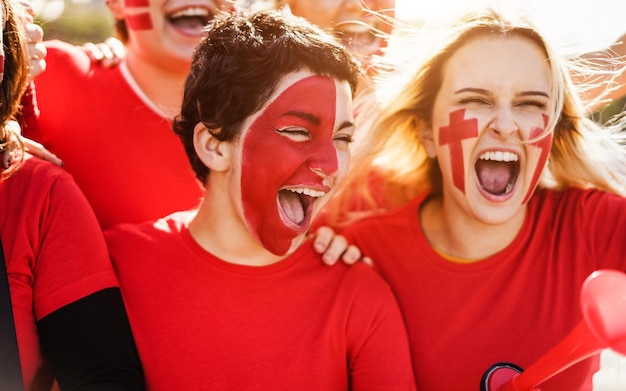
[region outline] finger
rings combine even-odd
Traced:
[[[105,60],[111,59],[114,55],[111,49],[107,44],[103,43],[99,43],[94,46],[100,51],[103,58]]]
[[[358,261],[362,258],[362,254],[359,248],[353,245],[349,245],[341,257],[342,261],[347,264],[351,265],[357,262]]]
[[[106,68],[109,68],[118,64],[122,60],[117,55],[114,49],[106,43],[101,43],[96,45],[103,55],[103,57],[101,61],[101,65]]]
[[[44,33],[42,27],[34,23],[28,23],[24,25],[24,32],[28,42],[31,43],[35,43],[42,42],[44,37]]]
[[[29,65],[29,78],[31,80],[40,74],[45,70],[47,65],[46,63],[47,49],[43,43],[43,29],[39,26],[33,23],[29,23],[24,26],[25,34],[27,38],[28,45],[27,45]]]
[[[33,58],[44,59],[47,57],[47,49],[45,45],[41,42],[32,42],[34,43],[30,43],[27,45],[28,53],[29,57]]]
[[[113,37],[108,37],[104,42],[110,49],[112,52],[114,57],[119,59],[118,60],[118,61],[125,57],[126,53],[124,44],[118,39]]]
[[[333,236],[333,238],[328,247],[322,255],[322,259],[324,263],[328,265],[332,265],[338,261],[346,251],[349,248],[346,238],[340,235]]]
[[[314,249],[319,255],[325,252],[333,238],[335,234],[332,228],[325,226],[318,228],[314,235],[314,241],[313,243]]]
[[[364,256],[359,260],[362,262],[371,267],[375,266],[373,261],[372,258],[365,256]]]
[[[38,25],[34,23],[26,23],[24,26],[24,32],[27,39],[29,43],[35,43],[42,42],[44,37],[44,32],[42,28]]]
[[[26,151],[27,151],[32,155],[36,156],[41,159],[50,162],[59,166],[63,166],[62,160],[55,155],[40,144],[30,139],[22,137],[22,140]]]
[[[84,44],[80,47],[87,55],[92,61],[99,62],[104,58],[103,54],[94,43],[89,42]]]
[[[29,80],[32,80],[43,72],[44,72],[47,66],[47,62],[43,59],[33,58],[29,60]]]
[[[29,58],[29,75],[31,79],[42,73],[46,69],[47,63],[46,64],[47,49],[43,43],[39,42],[40,43],[31,43],[27,45]]]

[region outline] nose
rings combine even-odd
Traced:
[[[493,134],[500,138],[506,139],[510,138],[514,136],[518,136],[519,128],[515,120],[514,114],[512,112],[511,108],[507,107],[499,107],[495,116],[489,125],[489,128]]]
[[[338,172],[338,160],[337,151],[333,143],[331,142],[319,146],[318,150],[311,156],[308,163],[310,170],[317,174],[321,177],[324,178],[336,176]]]

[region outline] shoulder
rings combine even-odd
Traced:
[[[419,210],[421,205],[428,195],[427,193],[424,193],[406,204],[390,211],[368,216],[352,223],[341,232],[344,236],[351,237],[355,234],[369,232],[373,235],[384,234],[388,234],[395,230],[406,231],[408,227],[412,226],[417,219]]]
[[[157,220],[148,221],[136,224],[126,223],[116,225],[104,231],[105,238],[112,254],[113,255],[119,251],[143,251],[142,248],[149,247],[155,248],[156,247],[166,245],[172,238],[177,237],[185,230],[185,222],[190,212],[177,212]]]
[[[311,242],[305,242],[290,258],[283,260],[285,269],[297,270],[291,273],[295,273],[308,279],[315,278],[319,284],[328,284],[337,287],[335,289],[343,295],[361,295],[365,293],[369,295],[375,296],[390,289],[388,285],[376,271],[371,267],[362,262],[358,262],[352,265],[348,265],[342,262],[338,262],[331,266],[325,265],[322,261],[321,256],[314,251]],[[290,274],[291,278],[295,278],[294,274]]]
[[[338,294],[349,297],[351,302],[356,303],[365,303],[373,308],[382,306],[385,307],[395,300],[391,289],[388,283],[371,267],[360,262],[353,265],[338,264],[330,267],[332,268],[341,269],[341,271],[337,270],[341,275],[341,288]]]
[[[76,192],[80,192],[71,175],[62,168],[52,163],[45,161],[26,153],[24,159],[24,163],[19,169],[9,180],[5,181],[5,186],[18,187],[24,188],[24,190],[29,189],[40,191],[51,191],[53,187],[57,187],[68,188]]]
[[[58,40],[50,40],[44,42],[47,52],[46,60],[49,62],[46,72],[51,69],[53,70],[61,67],[61,65],[65,65],[69,63],[74,63],[83,67],[89,67],[91,60],[87,54],[83,50],[72,44]]]
[[[89,231],[92,227],[92,221],[86,220],[90,217],[85,215],[91,211],[83,195],[71,176],[59,167],[30,155],[26,154],[24,163],[14,175],[7,179],[0,182],[0,204],[3,211],[0,220],[7,221],[21,222],[27,224],[27,229],[48,230],[52,227],[71,227],[75,221],[77,227],[85,221],[86,225],[82,230]]]
[[[552,210],[556,213],[561,212],[565,212],[569,213],[578,212],[582,213],[605,210],[626,208],[626,198],[617,194],[612,193],[596,189],[584,189],[571,187],[563,190],[537,189],[530,202],[530,207],[537,210]]]
[[[44,41],[47,50],[46,63],[47,63],[46,70],[35,79],[35,83],[37,87],[38,96],[50,89],[50,95],[58,96],[59,91],[57,86],[67,83],[74,83],[78,80],[92,77],[93,71],[106,71],[106,69],[101,67],[98,63],[92,61],[90,57],[81,49],[72,44],[57,40]],[[76,88],[70,88],[70,90],[76,90]]]

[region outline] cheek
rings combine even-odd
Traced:
[[[454,186],[465,193],[465,167],[463,149],[463,140],[478,138],[478,120],[475,118],[465,118],[465,110],[462,109],[449,113],[449,124],[446,126],[441,126],[437,135],[439,148],[444,148],[448,150],[449,154],[449,164],[452,175]]]
[[[126,21],[128,28],[136,31],[143,30],[149,30],[153,28],[153,25],[150,13],[143,11],[138,12],[132,12],[126,14]],[[150,6],[149,0],[126,0],[125,4],[127,8],[145,8]]]
[[[339,150],[337,154],[338,165],[337,180],[339,183],[345,177],[349,169],[351,157],[351,153],[349,151],[345,151]]]
[[[530,199],[539,180],[544,167],[549,155],[552,146],[553,134],[550,134],[532,143],[527,147],[528,151],[528,169],[533,171],[527,192],[522,203],[525,204]],[[543,134],[550,118],[544,114],[543,117],[543,127],[532,127],[530,133],[530,139],[536,138]]]

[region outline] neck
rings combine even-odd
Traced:
[[[189,64],[177,64],[173,66],[166,67],[143,60],[140,56],[136,55],[130,50],[125,59],[126,65],[130,75],[144,95],[153,105],[160,112],[167,118],[171,119],[180,112],[182,101],[183,86],[189,71]]]
[[[278,256],[266,250],[258,240],[252,236],[244,222],[238,218],[238,214],[234,211],[230,202],[220,194],[228,194],[223,192],[217,194],[208,194],[208,189],[204,199],[197,212],[189,225],[190,233],[196,242],[207,251],[224,261],[235,264],[253,266],[267,266],[282,260],[288,256]]]
[[[500,224],[487,224],[456,210],[452,213],[445,208],[442,198],[432,198],[424,201],[420,210],[420,222],[425,235],[432,247],[438,251],[456,258],[460,258],[468,262],[473,262],[485,259],[503,250],[516,238],[525,220],[526,208],[524,208],[506,223]]]

